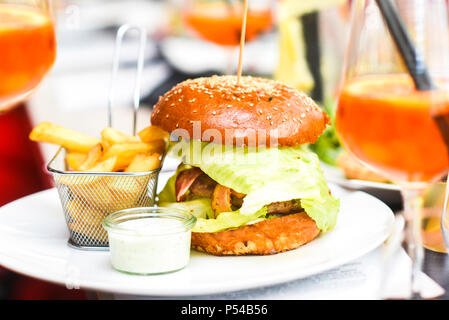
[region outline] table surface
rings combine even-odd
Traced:
[[[445,294],[438,299],[449,300],[449,255],[445,253],[441,253],[425,249],[425,256],[423,268],[423,272],[427,274],[430,278],[437,282],[439,285],[445,289]],[[399,199],[395,199],[397,200],[393,203],[388,204],[393,211],[397,214],[402,210],[402,206],[398,203]]]
[[[425,260],[423,268],[423,271],[431,278],[444,288],[446,292],[443,296],[439,297],[439,299],[449,299],[449,255],[447,254],[435,252],[429,250],[425,250]]]
[[[449,255],[445,253],[441,253],[425,249],[425,256],[423,268],[423,272],[427,274],[430,278],[437,282],[439,285],[445,289],[445,294],[438,299],[449,300]],[[396,197],[391,203],[387,203],[396,215],[402,210],[401,199]]]

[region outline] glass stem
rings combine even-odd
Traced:
[[[422,245],[421,232],[422,217],[421,213],[423,205],[423,195],[425,188],[420,187],[416,188],[404,187],[402,190],[402,195],[404,202],[404,209],[403,213],[405,222],[405,238],[407,251],[412,261],[411,272],[411,298],[420,298],[420,290],[417,279],[422,269],[424,258],[424,250]]]
[[[444,202],[443,209],[441,216],[441,230],[445,244],[447,249],[449,249],[449,237],[448,230],[449,232],[448,223],[448,215],[449,195],[449,183],[447,182],[446,182],[446,186]],[[448,176],[446,181],[448,181],[449,181],[449,174]]]

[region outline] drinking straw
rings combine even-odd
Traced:
[[[396,45],[406,65],[408,71],[414,82],[416,89],[421,91],[434,90],[435,86],[430,77],[424,62],[423,58],[419,53],[414,46],[401,18],[395,9],[390,0],[376,0],[378,6],[386,23]]]

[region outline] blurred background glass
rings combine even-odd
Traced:
[[[180,7],[183,22],[196,34],[200,37],[204,39],[220,45],[234,47],[239,45],[242,29],[243,13],[243,2],[234,0],[226,0],[222,1],[212,0],[184,0]],[[259,35],[268,31],[273,27],[274,21],[274,15],[273,8],[275,1],[267,0],[260,0],[256,2],[254,1],[248,3],[248,8],[245,41],[250,42],[259,36]]]
[[[12,107],[24,99],[36,88],[55,60],[56,48],[52,13],[49,0],[19,0],[15,1],[7,0],[0,0],[0,113]]]
[[[234,57],[237,53],[237,48],[240,42],[243,18],[243,1],[235,0],[180,0],[178,6],[180,13],[180,17],[187,30],[191,31],[195,36],[223,47],[227,50],[228,60],[225,68],[222,73],[227,74],[233,74],[235,69]],[[252,41],[261,35],[268,32],[273,28],[275,16],[274,7],[276,0],[261,0],[257,1],[249,1],[248,6],[245,39],[246,44]]]

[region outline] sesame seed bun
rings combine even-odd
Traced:
[[[313,240],[319,235],[320,231],[313,220],[304,212],[292,214],[261,221],[257,223],[240,227],[236,229],[228,230],[212,233],[192,233],[191,246],[196,250],[219,256],[228,255],[264,255],[273,254],[290,250],[297,248]]]
[[[273,80],[253,77],[241,77],[239,85],[235,76],[214,76],[188,80],[178,84],[159,99],[152,112],[151,123],[171,133],[177,129],[185,129],[191,137],[207,142],[213,141],[217,143],[241,146],[246,145],[293,146],[315,142],[330,122],[329,117],[308,97],[294,88]],[[194,137],[194,124],[201,124],[200,137]],[[209,136],[205,130],[214,129],[220,133],[221,137]]]

